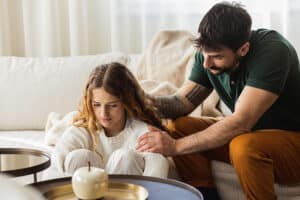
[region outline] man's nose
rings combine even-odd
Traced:
[[[206,68],[206,69],[211,67],[212,66],[212,62],[210,58],[207,56],[208,57],[204,57],[203,67]]]

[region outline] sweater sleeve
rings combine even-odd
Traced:
[[[92,146],[92,141],[86,130],[84,128],[80,128],[72,126],[67,129],[56,145],[51,158],[53,165],[57,168],[59,172],[67,174],[71,174],[78,168],[82,166],[86,166],[89,160],[93,166],[98,166],[102,164],[102,158],[99,154],[95,152],[90,150]]]
[[[146,176],[151,176],[161,178],[166,178],[168,177],[169,165],[167,158],[166,158],[162,155],[157,153],[153,153],[147,152],[143,154],[145,162],[145,166],[143,175]]]
[[[166,178],[168,177],[169,165],[167,158],[166,158],[161,154],[156,153],[144,152],[145,153],[141,153],[145,161],[145,166],[143,174],[145,176],[152,176],[162,178]],[[133,132],[137,133],[137,137],[134,142],[135,143],[134,148],[135,149],[137,138],[142,135],[148,132],[149,131],[148,126],[147,124],[141,121],[136,120],[132,122],[134,126],[133,130]]]

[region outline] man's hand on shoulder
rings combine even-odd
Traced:
[[[141,152],[147,152],[160,153],[166,156],[175,155],[176,153],[176,140],[171,137],[170,137],[168,133],[152,126],[148,126],[149,130],[149,132],[145,134],[144,134],[138,138],[138,143],[136,149]]]

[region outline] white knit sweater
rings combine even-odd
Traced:
[[[68,169],[68,157],[76,155],[84,156],[95,162],[103,168],[104,168],[110,156],[115,150],[120,149],[130,149],[135,151],[136,146],[138,137],[149,131],[146,123],[133,119],[128,118],[126,122],[125,128],[117,135],[112,137],[107,137],[103,131],[98,131],[96,135],[97,144],[96,149],[96,153],[90,150],[92,146],[92,140],[86,129],[80,127],[72,126],[67,129],[59,140],[55,147],[54,151],[52,155],[52,161],[53,163],[59,171],[66,174],[70,174],[67,169]],[[160,154],[152,153],[138,153],[142,155],[145,161],[145,167],[143,175],[148,176],[153,176],[157,177],[166,178],[168,174],[168,167],[169,169],[168,161],[165,157]]]

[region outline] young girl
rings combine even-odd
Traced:
[[[166,178],[168,174],[168,162],[166,158],[160,154],[152,153],[140,153],[135,150],[137,138],[148,131],[148,124],[164,130],[164,128],[156,114],[151,100],[147,98],[137,81],[129,70],[121,64],[117,63],[112,63],[96,67],[92,72],[85,87],[84,95],[80,104],[78,112],[73,121],[73,125],[66,130],[56,146],[52,155],[52,161],[56,167],[60,171],[66,174],[72,174],[78,167],[87,166],[89,160],[92,165],[106,169],[107,173],[112,174],[130,174],[152,176]]]

